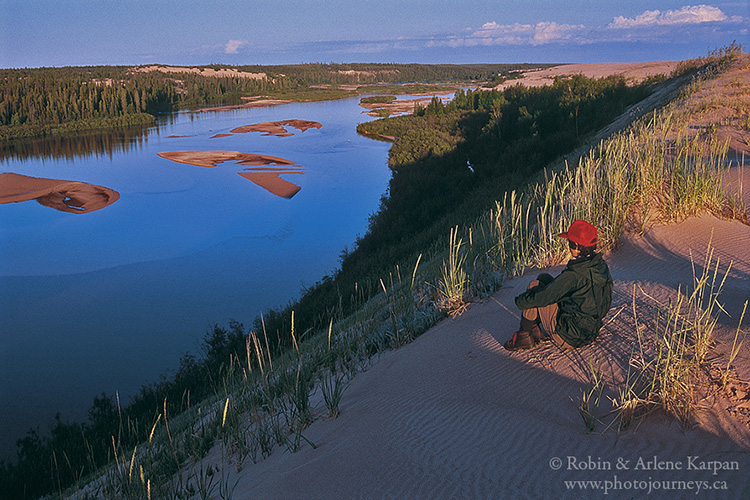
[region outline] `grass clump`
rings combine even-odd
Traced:
[[[720,314],[726,313],[719,299],[731,263],[723,273],[720,269],[718,258],[714,259],[714,251],[709,243],[700,273],[694,270],[692,288],[685,294],[680,287],[670,303],[659,305],[655,319],[649,328],[638,323],[634,300],[635,329],[638,333],[638,348],[629,357],[627,375],[623,383],[617,385],[615,389],[616,395],[611,398],[615,419],[620,429],[626,429],[634,420],[658,409],[673,417],[685,428],[691,428],[699,405],[699,394],[708,386],[704,376],[709,370],[709,354],[715,346],[714,331]],[[727,355],[728,361],[721,378],[726,383],[731,364],[737,355],[738,348],[737,341],[747,304],[742,313],[731,350]]]

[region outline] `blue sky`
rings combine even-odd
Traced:
[[[279,64],[317,62],[477,63],[482,62],[592,62],[682,59],[704,55],[711,49],[736,41],[750,47],[750,0],[714,1],[703,5],[682,0],[631,0],[627,2],[603,0],[214,0],[0,0],[0,67],[26,67],[109,64]]]

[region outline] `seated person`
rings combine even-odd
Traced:
[[[557,235],[569,240],[571,258],[562,273],[555,278],[545,272],[530,283],[527,291],[515,298],[515,303],[522,311],[520,328],[503,346],[510,351],[531,348],[544,339],[549,339],[564,350],[582,347],[594,341],[602,325],[602,320],[611,307],[613,283],[608,267],[601,254],[595,252],[598,236],[596,227],[584,220],[575,220],[567,232]]]

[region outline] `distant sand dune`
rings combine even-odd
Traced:
[[[622,75],[628,82],[637,83],[642,81],[651,76],[662,74],[668,76],[678,65],[680,61],[652,61],[650,62],[620,63],[598,63],[562,65],[542,69],[523,71],[523,78],[509,80],[495,87],[500,90],[520,83],[525,86],[532,87],[551,85],[556,77],[569,76],[580,74],[590,78],[602,78],[613,75]]]
[[[228,77],[245,78],[257,80],[266,79],[267,73],[255,73],[240,71],[229,68],[220,68],[217,70],[212,68],[184,67],[174,66],[152,65],[133,68],[130,71],[139,72],[150,72],[155,71],[167,73],[185,73],[198,74],[202,76],[213,77]]]

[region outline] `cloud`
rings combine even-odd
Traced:
[[[450,37],[446,40],[432,40],[430,46],[447,46],[456,47],[467,46],[518,45],[540,45],[555,42],[574,40],[586,29],[581,25],[560,24],[553,22],[540,22],[536,24],[522,24],[518,23],[503,25],[493,22],[486,23],[479,29],[474,31],[468,35]]]
[[[227,54],[237,54],[240,49],[244,47],[248,44],[247,40],[229,40],[226,45],[224,51]]]
[[[658,10],[647,11],[633,18],[628,18],[621,16],[616,17],[608,27],[611,28],[629,28],[647,26],[659,26],[676,25],[697,24],[711,22],[720,22],[725,21],[729,18],[719,8],[707,5],[698,5],[696,6],[685,6],[679,9],[662,12]]]
[[[567,50],[577,47],[635,42],[666,46],[689,43],[718,46],[747,33],[745,19],[738,16],[728,16],[719,8],[707,5],[695,5],[667,11],[648,10],[632,18],[621,16],[613,18],[612,22],[596,25],[568,24],[547,20],[531,24],[518,23],[502,24],[494,21],[486,22],[478,27],[468,27],[454,31],[414,37],[406,36],[391,39],[322,41],[304,44],[304,50],[313,50],[320,54],[365,56],[394,53],[418,53],[425,50],[453,48],[453,53],[475,52],[471,49],[493,48],[506,47],[514,51],[538,48],[547,48],[551,50],[561,47]]]
[[[719,8],[707,5],[695,5],[668,11],[648,10],[632,19],[621,16],[615,17],[609,25],[601,26],[588,26],[576,24],[561,24],[551,21],[539,22],[535,24],[499,24],[495,22],[487,22],[478,29],[462,34],[433,39],[429,42],[428,47],[515,46],[538,46],[548,44],[573,44],[580,45],[640,40],[654,42],[658,40],[665,41],[673,40],[675,36],[681,36],[689,29],[692,38],[709,39],[713,35],[727,30],[718,28],[719,22],[725,29],[737,31],[737,25],[743,23],[744,19],[738,16],[729,17]]]

